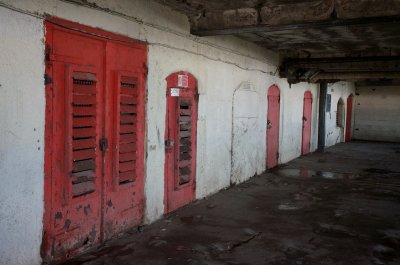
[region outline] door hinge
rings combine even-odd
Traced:
[[[108,139],[104,138],[103,138],[101,139],[100,139],[99,143],[101,151],[104,152],[106,152],[108,148]]]
[[[279,152],[277,152],[276,157],[276,159],[279,159],[280,156]]]
[[[44,75],[44,84],[47,85],[52,84],[52,79],[47,73],[45,74]]]

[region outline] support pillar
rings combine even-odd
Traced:
[[[321,84],[320,82],[320,87],[319,108],[319,114],[318,135],[318,152],[324,152],[325,150],[326,130],[326,114],[327,94],[327,86],[328,86],[327,82],[323,82]]]

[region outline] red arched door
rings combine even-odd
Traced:
[[[191,202],[195,199],[196,166],[196,147],[197,125],[198,96],[197,91],[197,81],[191,73],[183,72],[179,72],[170,75],[167,79],[167,105],[165,139],[165,211],[167,213],[175,210]]]
[[[310,151],[311,131],[312,108],[312,100],[313,102],[312,94],[310,91],[306,91],[304,95],[303,113],[302,124],[303,122],[302,129],[302,155],[308,154]]]
[[[274,85],[269,88],[268,93],[268,102],[267,125],[267,159],[266,164],[268,169],[272,168],[278,165],[279,155],[279,132],[280,110],[280,92],[277,86]]]
[[[345,140],[346,142],[350,142],[351,141],[352,127],[352,120],[353,102],[353,95],[350,95],[347,100],[347,106],[346,123],[346,131]]]

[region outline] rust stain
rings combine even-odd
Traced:
[[[61,212],[57,212],[55,215],[55,219],[62,219],[63,216]]]
[[[71,220],[69,219],[67,219],[64,224],[64,229],[67,230],[68,230],[71,224]]]
[[[88,205],[84,207],[84,211],[85,215],[88,215],[90,210],[90,205]]]

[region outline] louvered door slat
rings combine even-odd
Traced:
[[[74,84],[73,93],[80,94],[91,94],[95,95],[96,93],[96,88],[92,86],[87,86],[89,85],[83,83],[83,82],[81,83],[76,83]]]
[[[133,123],[137,121],[136,119],[136,115],[121,115],[120,120],[120,122],[124,124],[129,123]]]
[[[129,125],[121,124],[120,127],[120,133],[122,134],[133,133],[135,131],[136,127],[136,125],[132,124],[133,125]]]
[[[86,105],[95,104],[96,102],[96,98],[91,95],[83,94],[85,95],[75,94],[74,93],[73,100],[74,104],[81,105]]]
[[[73,160],[75,161],[88,159],[89,158],[94,159],[95,157],[95,156],[94,152],[90,149],[83,149],[85,150],[74,151],[73,154]]]
[[[94,149],[96,147],[96,143],[95,139],[91,138],[90,139],[86,139],[74,140],[73,143],[73,150],[90,149]]]
[[[136,140],[136,134],[134,133],[128,133],[130,134],[126,134],[120,135],[120,142],[121,144],[134,143]]]
[[[72,76],[73,85],[72,90],[72,95],[68,98],[72,101],[69,104],[72,109],[70,114],[71,126],[70,130],[71,134],[69,141],[72,141],[71,147],[72,147],[70,160],[72,164],[72,172],[71,176],[72,190],[72,197],[77,198],[92,193],[96,191],[96,187],[95,183],[96,179],[97,131],[97,100],[96,77],[93,73],[74,72]]]
[[[133,161],[135,157],[135,152],[131,152],[127,153],[121,153],[119,156],[119,161],[122,162]]]
[[[179,152],[179,162],[180,160],[179,169],[179,185],[183,185],[190,182],[191,178],[191,172],[190,168],[192,163],[191,158],[192,160],[191,151],[191,145],[192,129],[191,125],[192,119],[192,113],[190,101],[186,99],[180,99],[179,104],[179,135],[180,139]]]
[[[75,106],[73,110],[74,117],[79,116],[94,116],[96,115],[96,111],[93,107],[81,106]]]
[[[135,114],[137,111],[137,107],[134,105],[122,105],[121,103],[120,109],[121,113],[126,114]]]
[[[85,138],[92,138],[96,136],[96,128],[94,127],[91,127],[87,128],[79,128],[73,129],[73,137],[74,139]]]
[[[137,134],[138,126],[137,121],[138,105],[138,97],[139,93],[137,83],[138,81],[136,77],[130,76],[120,76],[118,100],[119,113],[118,132],[117,136],[118,140],[118,150],[117,173],[119,186],[133,182],[137,176],[136,166],[135,162],[137,154]]]
[[[92,170],[96,169],[96,165],[94,161],[91,159],[87,159],[89,160],[78,161],[74,162],[73,165],[73,171],[74,173],[83,171]]]
[[[137,96],[131,95],[121,95],[120,100],[121,104],[128,104],[137,105],[138,103],[138,101]]]
[[[76,128],[80,127],[84,127],[95,126],[96,125],[96,121],[95,117],[76,117],[73,119],[73,123],[75,127]]]

